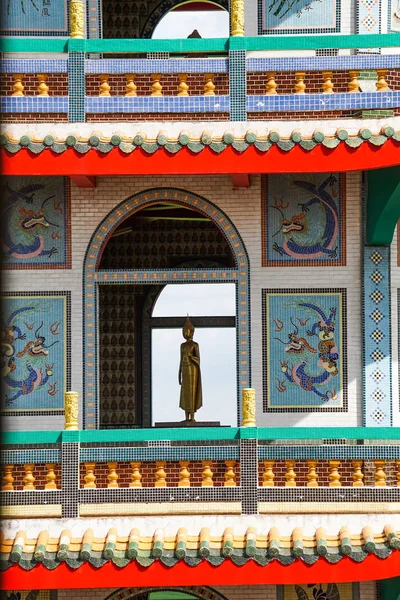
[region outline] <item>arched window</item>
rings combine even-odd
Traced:
[[[157,25],[152,35],[152,39],[172,39],[194,37],[208,38],[229,37],[229,13],[219,5],[209,2],[183,2],[164,16]],[[199,33],[198,37],[195,32]]]
[[[154,306],[150,323],[152,334],[152,422],[181,421],[185,418],[184,412],[179,407],[180,387],[178,381],[178,374],[180,355],[180,346],[183,341],[182,329],[187,313],[196,329],[194,339],[200,346],[200,362],[203,396],[203,406],[196,414],[196,421],[220,421],[222,425],[236,425],[237,415],[236,398],[236,338],[235,317],[236,311],[235,284],[196,284],[168,285],[163,289]]]

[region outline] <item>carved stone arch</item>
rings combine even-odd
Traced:
[[[143,27],[141,35],[142,38],[151,38],[152,35],[155,29],[164,16],[174,8],[179,5],[182,4],[182,0],[161,0],[161,1],[149,16]],[[229,4],[228,0],[212,0],[211,4],[215,4],[227,11],[229,11]]]
[[[94,231],[85,256],[83,272],[84,287],[83,302],[83,349],[84,409],[83,428],[95,430],[98,426],[98,332],[98,296],[100,284],[150,284],[217,282],[230,282],[236,285],[237,376],[238,374],[237,403],[238,425],[241,418],[240,392],[242,388],[251,386],[250,345],[250,284],[249,279],[250,267],[246,249],[239,233],[233,223],[220,208],[203,197],[183,189],[175,188],[151,188],[138,193],[123,201],[111,210]],[[99,265],[103,251],[112,234],[125,219],[145,207],[168,201],[190,208],[207,217],[220,231],[231,249],[235,267],[216,268],[208,266],[203,268],[191,267],[166,269],[116,270],[100,270]]]
[[[148,594],[154,591],[165,591],[180,592],[190,594],[195,598],[202,600],[229,600],[223,594],[208,586],[190,586],[188,587],[161,587],[141,588],[137,587],[133,588],[120,588],[104,598],[104,600],[147,600]]]

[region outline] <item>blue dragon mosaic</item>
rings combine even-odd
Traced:
[[[44,297],[13,296],[2,298],[1,331],[1,372],[3,384],[3,408],[21,410],[62,408],[65,379],[65,331],[66,296]]]
[[[64,177],[11,177],[3,183],[1,190],[2,200],[1,255],[3,266],[12,268],[14,266],[56,266],[65,265],[67,258],[67,210]]]
[[[299,31],[319,33],[338,30],[339,4],[336,0],[263,0],[263,16],[262,29],[267,30],[282,30],[288,33],[294,33]]]
[[[342,315],[341,293],[333,294],[306,294],[299,296],[288,294],[271,293],[266,295],[266,305],[268,336],[268,399],[270,407],[321,406],[338,407],[342,406],[342,364],[341,349],[342,327],[341,323]]]
[[[342,218],[341,214],[342,204],[340,175],[332,174],[328,177],[321,175],[305,175],[301,176],[289,175],[282,180],[282,176],[268,175],[267,184],[266,216],[267,226],[267,263],[299,263],[303,261],[311,261],[317,264],[328,262],[335,264],[342,264]]]

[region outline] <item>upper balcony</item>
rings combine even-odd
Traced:
[[[203,39],[168,40],[44,38],[3,38],[1,50],[14,56],[2,61],[3,86],[0,104],[3,123],[41,122],[214,121],[281,121],[372,118],[388,118],[400,114],[400,55],[393,49],[400,46],[400,33],[373,35],[346,35],[239,37]],[[359,53],[359,48],[375,46],[385,49],[386,54]],[[320,55],[322,51],[333,48],[341,54],[336,56]],[[300,53],[297,57],[288,57],[288,53]],[[23,52],[22,59],[14,57]]]

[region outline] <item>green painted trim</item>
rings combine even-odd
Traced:
[[[382,600],[400,600],[400,577],[393,578],[387,579],[380,581],[381,590],[381,594]]]
[[[0,39],[0,51],[2,52],[47,53],[66,53],[68,50],[68,45],[70,38],[31,38],[17,37],[11,38],[5,37]]]
[[[400,218],[400,166],[383,169],[373,170],[367,172],[367,179],[368,183],[367,192],[367,244],[374,245],[390,245],[393,239],[394,232],[398,221]]]
[[[281,428],[248,428],[224,427],[222,428],[185,428],[106,430],[50,431],[4,432],[2,438],[2,443],[12,445],[23,444],[53,444],[63,442],[99,443],[136,442],[162,440],[182,441],[221,440],[231,441],[241,439],[282,440],[318,440],[327,439],[366,440],[400,440],[400,428],[348,427],[314,428],[299,427]]]
[[[226,52],[230,50],[308,50],[328,48],[349,49],[367,47],[400,47],[400,33],[370,34],[342,35],[338,34],[310,36],[270,36],[244,37],[238,36],[227,38],[163,40],[141,39],[82,39],[60,38],[0,38],[0,52],[39,52],[44,53],[65,52],[116,53],[135,53],[158,52],[184,53],[199,52],[207,53],[214,52]]]
[[[400,33],[392,33],[388,34],[361,34],[343,35],[339,34],[321,35],[262,36],[254,37],[230,37],[229,50],[247,49],[245,50],[307,50],[328,48],[349,49],[354,49],[366,47],[395,47],[400,46]]]
[[[61,443],[62,436],[62,432],[56,430],[54,431],[29,431],[7,432],[2,432],[1,437],[1,443],[5,445],[12,445],[43,444],[56,444]]]

